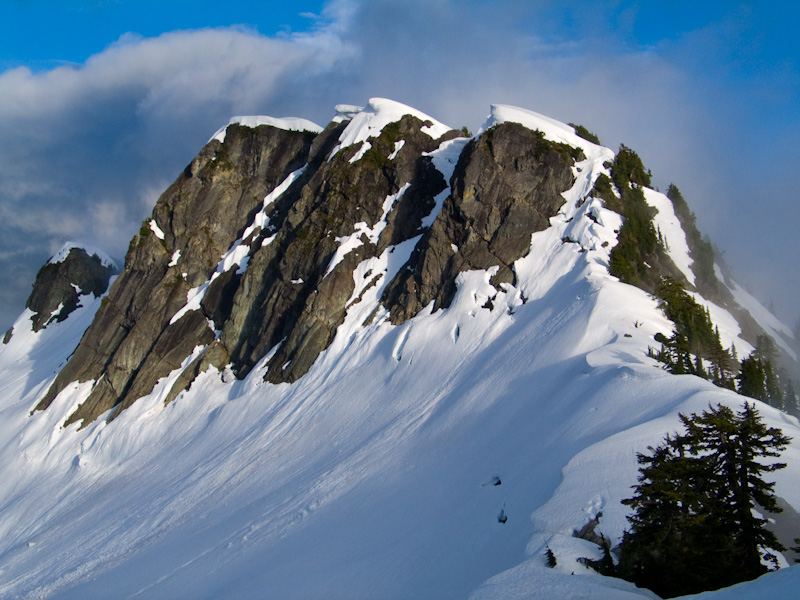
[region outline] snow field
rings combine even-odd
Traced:
[[[685,234],[676,215],[671,201],[666,195],[646,187],[641,187],[646,202],[658,211],[653,220],[653,224],[662,235],[668,254],[680,271],[692,285],[695,285],[695,275],[691,268],[693,261],[690,256],[690,251]]]

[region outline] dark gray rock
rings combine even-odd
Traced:
[[[545,229],[564,201],[561,194],[575,182],[571,167],[575,160],[563,146],[545,140],[542,135],[515,123],[506,123],[494,127],[467,145],[460,157],[451,181],[451,193],[429,231],[419,243],[407,265],[387,287],[382,302],[389,309],[392,323],[399,324],[412,317],[433,300],[435,310],[449,306],[456,291],[456,277],[461,271],[499,267],[492,284],[515,283],[513,262],[523,256],[530,246],[531,234]]]
[[[266,126],[252,128],[230,125],[224,143],[212,139],[159,200],[153,212],[153,220],[164,235],[161,240],[146,221],[130,244],[123,272],[115,282],[80,344],[35,409],[45,409],[69,382],[93,380],[97,382],[90,396],[69,419],[67,423],[82,420],[84,425],[108,410],[125,402],[130,395],[149,393],[158,379],[166,375],[189,354],[179,359],[177,355],[214,336],[204,317],[200,325],[193,318],[191,330],[195,339],[171,340],[175,335],[184,335],[186,330],[169,325],[171,318],[186,303],[187,291],[209,279],[220,258],[247,225],[267,194],[290,173],[305,164],[315,135],[311,133],[286,131]],[[149,355],[170,349],[168,360],[157,360]],[[170,265],[180,252],[177,264]]]
[[[276,228],[277,236],[271,244],[256,249],[234,299],[230,318],[223,325],[220,341],[229,352],[234,372],[241,378],[276,345],[281,345],[269,363],[265,379],[271,382],[294,381],[303,375],[332,340],[345,315],[345,305],[354,290],[353,270],[358,263],[383,252],[387,247],[419,234],[422,221],[434,205],[434,196],[447,187],[444,179],[423,153],[432,151],[444,141],[458,134],[454,131],[435,141],[420,130],[424,123],[414,117],[406,116],[399,121],[386,126],[378,137],[370,139],[371,147],[358,161],[350,162],[360,147],[345,148],[330,160],[319,163],[301,187],[286,193],[269,220]],[[350,254],[325,277],[326,270],[338,246],[335,238],[351,235],[357,222],[365,222],[372,228],[381,218],[386,197],[399,191],[407,182],[412,184],[398,202],[376,244],[366,243]],[[401,138],[406,143],[393,160],[387,160]]]
[[[31,293],[25,305],[35,313],[31,318],[33,330],[39,331],[52,321],[61,322],[79,306],[80,296],[91,294],[98,298],[107,291],[110,278],[118,271],[112,266],[104,266],[100,257],[88,254],[83,248],[72,247],[63,261],[55,263],[47,263],[39,270]]]
[[[380,255],[387,247],[423,235],[408,265],[389,286],[383,300],[395,323],[408,319],[433,300],[438,308],[448,306],[455,291],[455,279],[460,271],[500,266],[493,283],[514,282],[513,262],[528,250],[531,233],[545,228],[564,200],[560,193],[572,185],[571,160],[564,148],[517,124],[500,125],[466,146],[452,179],[452,192],[430,230],[423,232],[422,223],[448,185],[427,154],[458,134],[453,130],[437,141],[421,131],[425,123],[408,114],[369,140],[371,147],[358,160],[350,161],[361,148],[356,144],[330,156],[346,123],[332,123],[319,135],[284,131],[264,126],[253,129],[233,125],[228,128],[224,144],[211,141],[158,201],[152,216],[164,239],[146,222],[129,247],[125,267],[72,357],[36,407],[44,410],[69,382],[94,380],[93,391],[66,421],[88,423],[112,408],[112,418],[153,389],[157,381],[184,365],[165,400],[172,401],[208,368],[229,369],[241,379],[273,349],[263,377],[270,382],[292,382],[303,376],[333,340],[354,290],[353,271],[361,261]],[[385,199],[410,184],[388,214],[381,234],[348,254],[328,273],[328,267],[339,246],[336,238],[352,235],[360,221],[372,227],[382,219]],[[233,242],[249,246],[248,268],[218,273],[208,287],[199,307],[176,318],[191,289],[207,283]],[[268,208],[268,224],[239,240],[272,189],[304,164],[303,174]],[[390,161],[399,140],[406,142]],[[186,365],[197,347],[205,348]]]

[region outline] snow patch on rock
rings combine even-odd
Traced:
[[[90,256],[95,256],[99,258],[103,267],[111,268],[115,270],[120,270],[116,261],[97,247],[87,244],[70,241],[68,241],[49,259],[48,264],[56,264],[65,261],[70,252],[74,248],[84,250]]]
[[[372,98],[362,110],[353,113],[350,122],[340,136],[339,143],[330,154],[329,159],[336,155],[341,149],[366,141],[371,137],[377,137],[384,127],[390,123],[398,121],[405,115],[410,115],[418,118],[422,121],[432,123],[422,127],[420,130],[436,140],[452,128],[439,122],[422,112],[398,102],[382,98]]]
[[[321,133],[323,128],[313,122],[306,119],[293,117],[283,118],[278,118],[266,116],[235,116],[230,119],[229,123],[225,126],[220,128],[208,141],[217,140],[224,143],[227,129],[230,125],[237,124],[251,128],[255,128],[259,126],[265,125],[288,131],[307,131],[315,133]]]

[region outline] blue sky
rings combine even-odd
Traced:
[[[66,63],[81,64],[91,55],[99,52],[125,34],[132,32],[144,37],[153,37],[169,31],[243,25],[266,35],[289,34],[293,31],[305,30],[314,25],[313,15],[320,15],[323,1],[289,2],[194,0],[93,0],[85,1],[63,0],[2,0],[4,18],[0,24],[0,65],[3,69],[23,65],[39,70],[50,68]]]
[[[5,329],[21,311],[38,267],[66,240],[90,242],[119,257],[158,197],[218,127],[237,114],[300,116],[326,125],[337,103],[363,104],[371,96],[389,97],[414,106],[455,127],[479,128],[492,103],[514,104],[589,127],[612,149],[623,142],[641,155],[661,189],[676,182],[696,213],[699,226],[721,250],[744,282],[792,326],[800,317],[797,225],[800,215],[794,176],[800,125],[800,64],[795,38],[800,12],[793,2],[689,2],[600,0],[581,2],[511,0],[337,0],[306,2],[99,0],[82,2],[49,0],[0,0],[0,329]]]

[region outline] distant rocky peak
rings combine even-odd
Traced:
[[[67,241],[62,246],[48,261],[49,265],[65,261],[73,250],[83,251],[88,256],[98,259],[103,266],[119,272],[120,268],[119,262],[100,249],[94,246],[82,243],[78,243],[71,241]]]
[[[230,119],[228,125],[221,128],[213,135],[209,142],[215,139],[224,144],[227,130],[232,125],[238,125],[254,129],[260,126],[267,126],[286,131],[291,131],[321,133],[323,128],[311,121],[301,118],[294,117],[282,118],[278,118],[267,116],[237,116]]]
[[[119,272],[116,262],[100,250],[91,247],[68,242],[41,268],[37,275],[32,292],[25,305],[35,313],[31,318],[34,331],[39,331],[52,321],[62,321],[79,306],[80,296],[90,294],[99,297],[107,291],[111,276]]]

